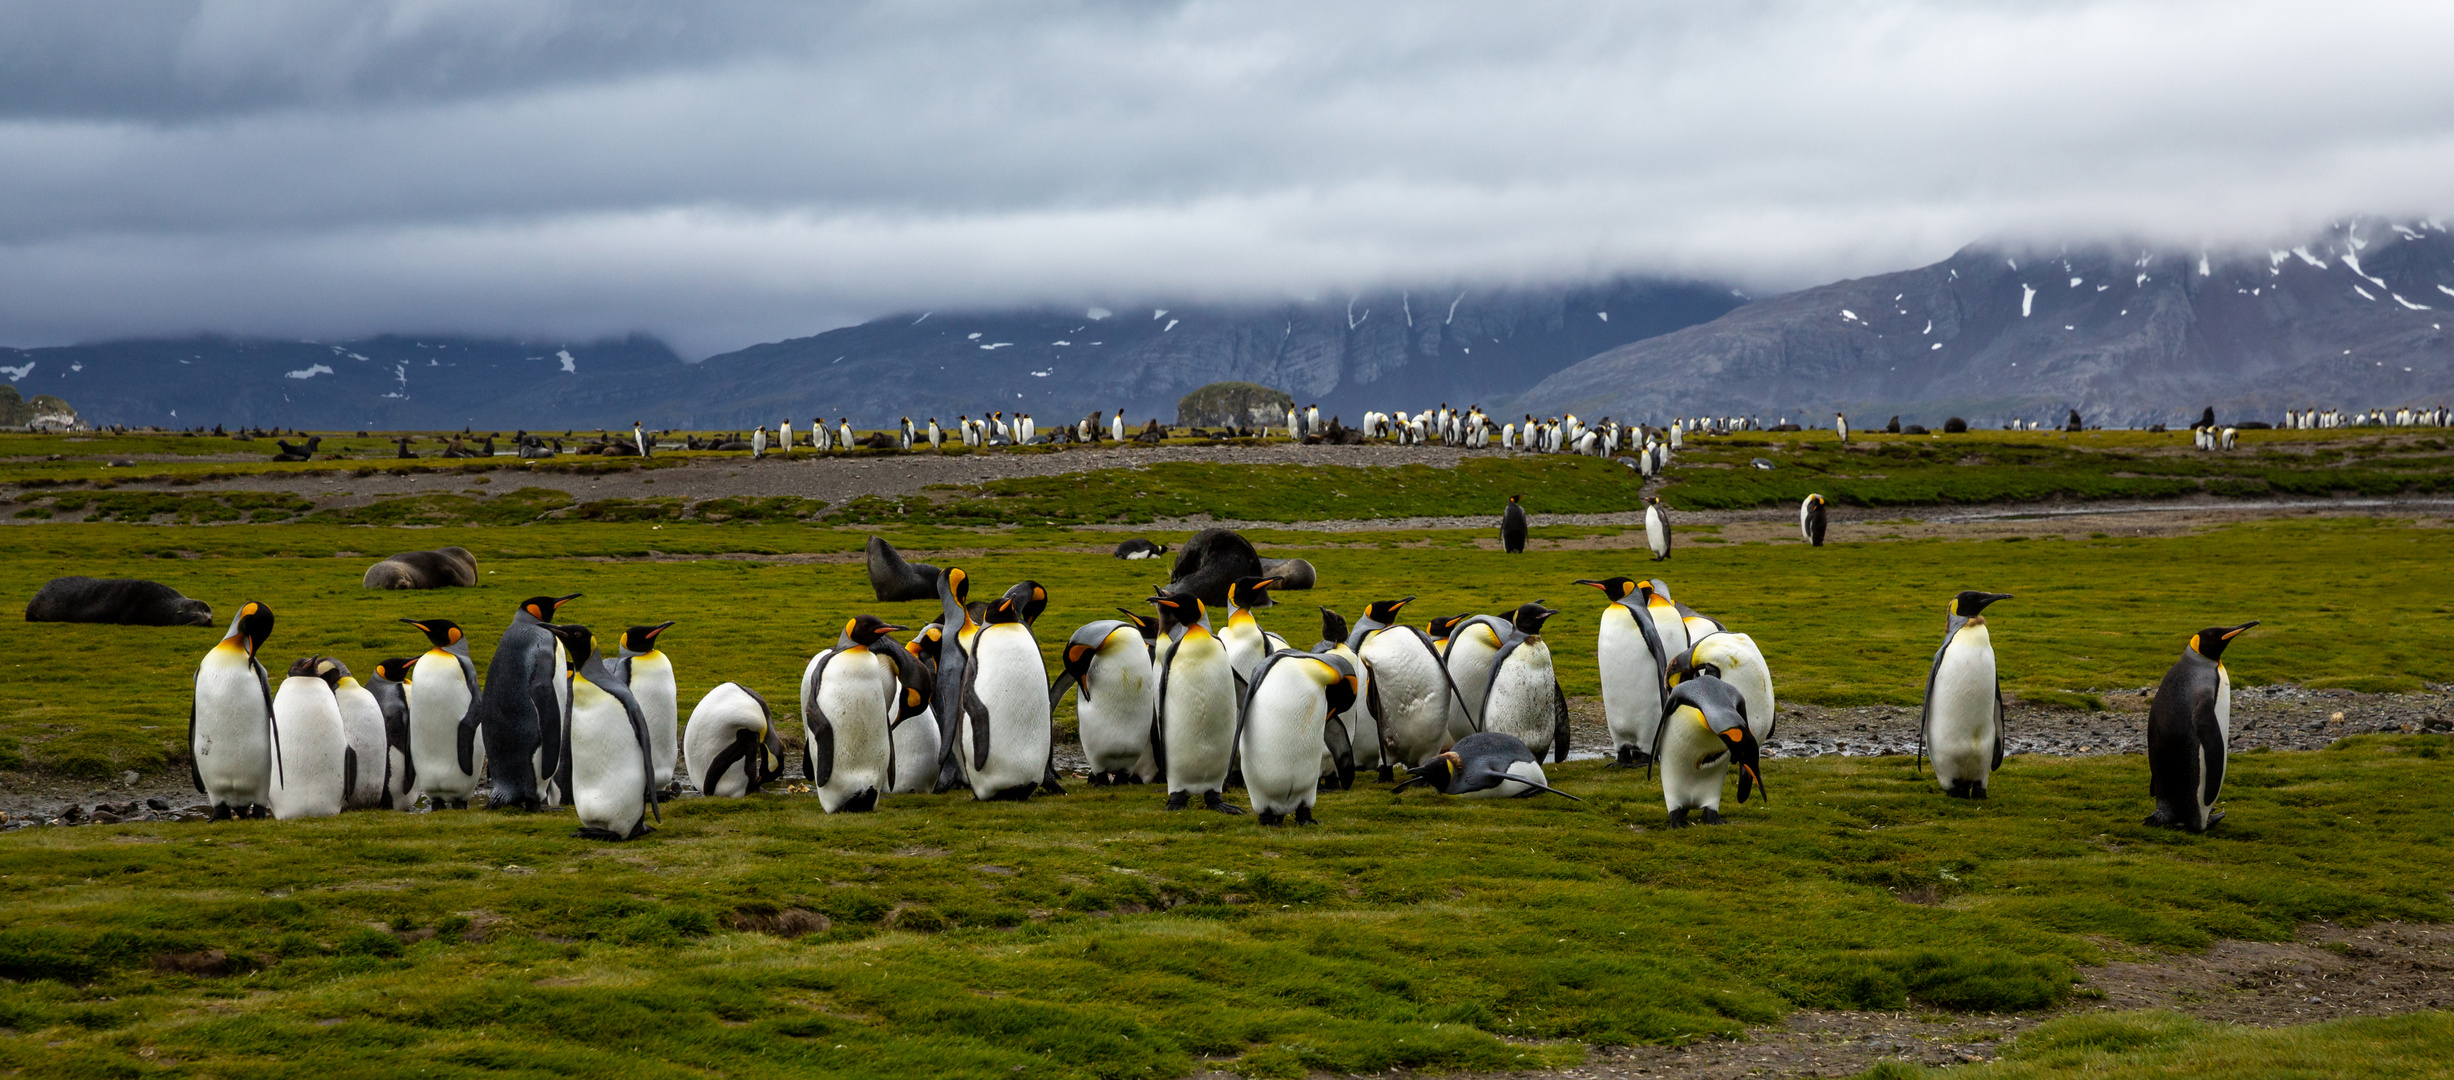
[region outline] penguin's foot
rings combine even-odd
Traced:
[[[1166,806],[1167,810],[1174,811],[1186,809],[1189,804],[1190,793],[1186,791],[1175,791],[1170,793]]]
[[[2171,808],[2160,803],[2156,811],[2144,820],[2144,824],[2151,827],[2180,827],[2182,823],[2179,817]]]
[[[879,793],[876,788],[871,787],[853,795],[837,806],[834,812],[841,813],[857,813],[874,811],[879,799]]]
[[[1092,772],[1087,779],[1088,784],[1093,787],[1103,787],[1112,786],[1117,783],[1113,774],[1105,772]]]
[[[1268,811],[1259,811],[1256,816],[1259,825],[1276,827],[1285,825],[1286,818],[1284,814]]]
[[[269,806],[261,805],[250,805],[248,817],[263,820],[271,820],[274,816],[273,811]]]
[[[214,803],[208,821],[224,821],[233,820],[234,816],[229,806],[224,803]]]
[[[1383,783],[1391,783],[1395,781],[1394,765],[1384,764],[1378,768],[1379,781]]]
[[[1048,795],[1066,795],[1066,791],[1058,782],[1055,775],[1052,771],[1041,782],[1039,786],[1040,793]]]
[[[1240,815],[1246,812],[1243,808],[1227,803],[1220,792],[1210,791],[1203,794],[1205,808],[1211,810],[1231,815]]]
[[[1636,749],[1631,746],[1622,746],[1618,748],[1615,760],[1609,763],[1604,767],[1631,768],[1639,764],[1636,760]]]
[[[1310,806],[1299,806],[1293,815],[1293,819],[1296,824],[1306,826],[1317,824]]]
[[[1667,817],[1667,827],[1675,829],[1687,828],[1691,825],[1688,819],[1688,810],[1683,808],[1669,811]]]
[[[1703,825],[1714,826],[1725,824],[1725,819],[1713,808],[1708,807],[1701,810],[1698,818]]]
[[[993,792],[984,801],[1009,801],[1020,802],[1027,801],[1038,786],[1035,782],[1026,782]]]
[[[2210,830],[2226,816],[2223,812],[2218,811],[2209,813],[2204,826],[2191,830],[2195,833],[2204,833]]]
[[[635,824],[625,840],[636,840],[656,831],[652,826],[648,826],[644,818]]]
[[[1980,790],[1974,781],[1964,780],[1958,780],[1952,782],[1946,790],[1949,797],[1962,799],[1979,798],[1983,796],[1973,793]]]
[[[591,826],[578,829],[572,834],[576,838],[619,842],[628,839],[624,834],[605,828]]]

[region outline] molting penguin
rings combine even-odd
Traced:
[[[1045,603],[1045,590],[1033,581],[1016,584],[988,608],[984,624],[967,644],[969,663],[961,696],[954,746],[976,800],[1017,801],[1026,800],[1049,772],[1053,746],[1049,680],[1027,618],[1029,605]]]
[[[1745,700],[1738,690],[1713,675],[1705,674],[1685,680],[1671,692],[1653,752],[1661,775],[1669,826],[1686,828],[1689,811],[1701,810],[1704,824],[1722,824],[1718,811],[1723,783],[1734,764],[1739,770],[1737,801],[1745,803],[1753,787],[1760,785],[1760,745],[1749,726]]]
[[[1158,700],[1158,682],[1152,660],[1155,623],[1129,616],[1128,620],[1098,620],[1075,630],[1064,649],[1061,674],[1049,690],[1052,712],[1070,688],[1077,687],[1078,732],[1093,786],[1150,782],[1160,775],[1151,745],[1152,723]]]
[[[1819,494],[1810,494],[1802,501],[1800,513],[1800,524],[1802,536],[1811,546],[1820,547],[1824,544],[1827,523],[1825,499]]]
[[[1650,751],[1661,719],[1669,657],[1646,607],[1650,587],[1624,576],[1598,580],[1582,579],[1574,583],[1601,589],[1609,601],[1602,613],[1597,644],[1597,658],[1606,724],[1616,750],[1615,766],[1630,767],[1650,761]]]
[[[703,796],[737,798],[756,792],[765,783],[782,776],[784,746],[774,727],[771,709],[761,694],[732,681],[713,687],[695,706],[683,730],[683,768],[693,779],[693,784]]]
[[[1202,603],[1198,597],[1161,594],[1154,597],[1164,638],[1158,646],[1159,689],[1152,734],[1153,753],[1169,788],[1168,809],[1184,809],[1197,793],[1207,808],[1235,814],[1243,811],[1223,802],[1222,793],[1233,755],[1238,704],[1235,674],[1224,646],[1202,624]]]
[[[1545,791],[1578,801],[1582,799],[1549,786],[1537,756],[1515,737],[1499,732],[1485,732],[1468,736],[1424,764],[1410,768],[1410,776],[1396,791],[1421,782],[1450,795],[1478,798],[1523,798]]]
[[[1667,513],[1658,496],[1647,496],[1644,501],[1647,507],[1644,518],[1646,539],[1655,561],[1668,560],[1672,550],[1672,533]]]
[[[212,800],[212,820],[263,816],[271,812],[273,700],[268,674],[256,656],[272,631],[275,619],[269,607],[256,601],[243,604],[223,639],[202,659],[196,676],[190,723],[191,773],[196,790]]]
[[[336,671],[331,679],[337,706],[342,719],[344,737],[350,751],[349,767],[344,771],[352,778],[343,795],[346,809],[387,808],[391,805],[388,788],[388,728],[384,707],[372,691],[354,678],[345,665],[334,659]]]
[[[482,702],[465,632],[447,620],[402,620],[425,635],[431,647],[410,665],[406,695],[411,761],[409,772],[417,781],[416,793],[425,795],[431,809],[465,808],[486,758],[474,737]]]
[[[1321,607],[1323,638],[1312,647],[1311,653],[1341,658],[1357,678],[1356,699],[1344,709],[1332,714],[1329,720],[1343,727],[1351,747],[1351,765],[1340,778],[1340,788],[1351,788],[1354,771],[1366,769],[1378,771],[1384,783],[1394,778],[1393,768],[1382,746],[1380,723],[1371,708],[1370,682],[1372,677],[1369,666],[1347,643],[1350,633],[1344,618],[1332,609]],[[1335,751],[1325,746],[1322,755],[1320,776],[1340,776]]]
[[[334,691],[342,667],[331,658],[302,658],[293,664],[275,696],[272,707],[274,784],[269,796],[273,817],[284,820],[339,815],[355,778],[356,761],[347,740],[344,723]]]
[[[1569,716],[1563,691],[1556,679],[1551,653],[1540,633],[1547,619],[1559,613],[1536,602],[1522,605],[1509,616],[1499,649],[1480,688],[1479,729],[1513,735],[1538,756],[1549,752],[1554,762],[1565,761],[1569,742]]]
[[[1528,530],[1527,519],[1518,495],[1511,495],[1503,513],[1500,525],[1500,531],[1504,552],[1514,554],[1523,552]]]
[[[628,840],[648,833],[648,815],[657,814],[652,753],[648,731],[637,700],[610,669],[589,628],[578,626],[552,626],[578,676],[572,683],[571,723],[567,753],[568,800],[576,812],[581,826],[574,835],[588,839]]]
[[[1991,772],[2000,767],[2003,757],[2003,710],[1997,669],[1983,610],[1992,603],[2011,598],[2008,594],[1991,594],[1971,590],[1958,593],[1947,607],[1947,628],[1943,643],[1934,656],[1921,714],[1920,751],[1932,755],[1938,784],[1954,797],[1984,799]]]
[[[800,694],[806,741],[805,770],[827,813],[873,811],[882,792],[892,787],[897,768],[893,733],[909,695],[921,694],[919,664],[888,634],[904,629],[869,614],[847,621],[835,647],[814,657],[805,669]],[[913,763],[914,768],[931,769],[934,760]]]
[[[2211,627],[2192,636],[2181,657],[2162,680],[2151,704],[2147,736],[2152,789],[2158,808],[2144,823],[2203,833],[2225,816],[2211,808],[2220,796],[2228,761],[2230,680],[2221,658],[2230,640],[2259,623],[2254,621],[2235,627]]]
[[[1238,721],[1238,743],[1246,788],[1262,825],[1281,825],[1290,814],[1298,824],[1313,824],[1312,809],[1322,782],[1320,765],[1325,747],[1337,761],[1341,783],[1351,786],[1355,765],[1350,734],[1333,716],[1352,707],[1357,698],[1356,673],[1344,657],[1288,651],[1275,652],[1257,668]]]
[[[671,659],[660,650],[658,637],[675,623],[668,621],[660,624],[629,627],[622,637],[614,670],[618,679],[629,688],[639,705],[649,733],[656,787],[662,792],[674,786],[678,744],[678,686]]]
[[[489,661],[479,713],[492,782],[489,805],[533,810],[545,805],[544,782],[557,778],[566,755],[562,746],[569,663],[561,655],[566,646],[549,627],[560,607],[581,594],[558,597],[535,596],[521,602]],[[472,776],[477,769],[466,731],[459,752],[461,769]],[[420,773],[429,771],[421,761]]]
[[[403,656],[381,660],[365,686],[382,711],[385,739],[385,793],[381,804],[385,809],[409,810],[414,807],[418,792],[411,742],[411,730],[406,684],[410,677],[412,660]]]

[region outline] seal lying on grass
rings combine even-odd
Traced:
[[[79,576],[55,578],[43,586],[27,605],[25,617],[28,622],[75,622],[154,626],[212,626],[216,623],[208,603],[186,597],[167,585],[146,579],[101,579]]]
[[[363,578],[363,587],[370,589],[427,589],[449,587],[473,587],[477,585],[477,564],[473,555],[464,548],[454,546],[435,550],[406,552],[393,555],[369,567]]]

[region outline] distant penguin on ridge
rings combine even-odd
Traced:
[[[1823,547],[1826,533],[1826,508],[1824,498],[1819,494],[1810,493],[1802,502],[1800,512],[1800,524],[1802,536],[1812,547]]]

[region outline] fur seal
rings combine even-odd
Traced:
[[[455,546],[435,550],[406,552],[395,554],[369,567],[363,578],[363,587],[370,589],[427,589],[447,587],[473,587],[478,584],[477,564],[473,555],[463,548]]]
[[[216,623],[210,606],[204,601],[188,598],[166,585],[146,579],[101,579],[80,576],[58,577],[45,584],[26,606],[25,617],[28,622],[75,622],[154,626],[211,626]]]

